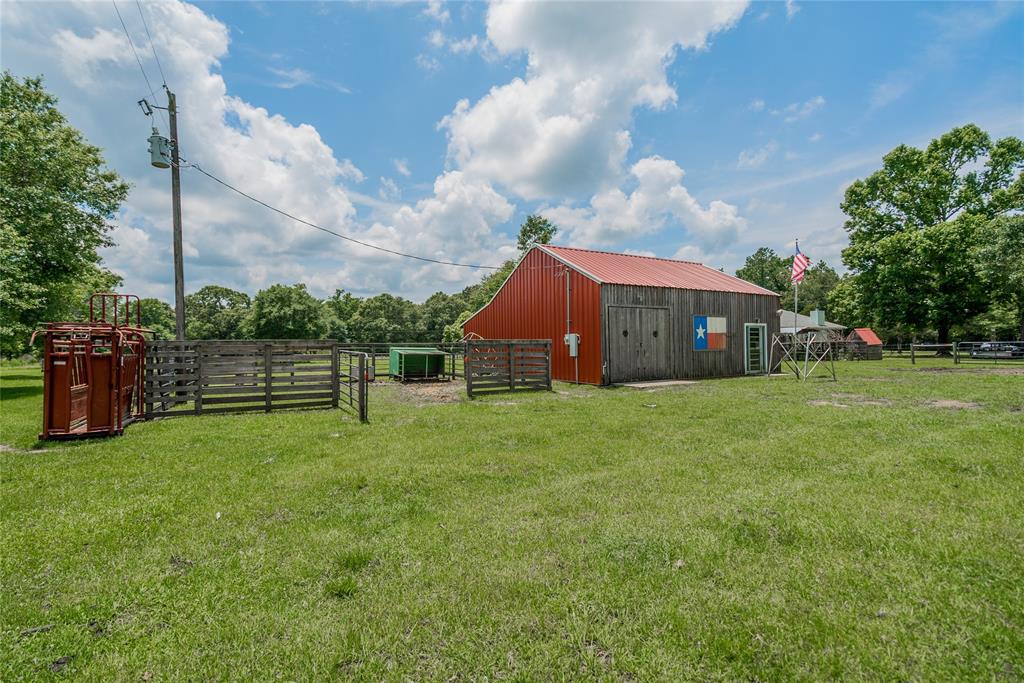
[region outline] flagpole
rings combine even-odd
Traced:
[[[795,353],[798,349],[798,325],[797,321],[798,311],[798,296],[799,280],[794,280],[794,306],[793,347]],[[799,253],[799,248],[798,239],[795,239],[795,253]],[[795,358],[796,365],[799,369],[799,359]],[[805,360],[806,358],[806,351],[805,353]]]
[[[798,289],[799,281],[794,279],[794,334],[794,343],[796,340],[796,336],[798,329],[797,323],[798,305]],[[795,251],[799,252],[798,238],[795,242]]]

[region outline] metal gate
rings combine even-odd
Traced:
[[[609,380],[613,383],[671,378],[672,340],[669,309],[665,307],[610,306],[606,308],[609,370]]]
[[[279,410],[293,408],[342,408],[354,413],[363,421],[367,420],[367,371],[366,354],[339,349],[334,341],[275,340],[271,341],[152,341],[146,343],[145,374],[145,416],[149,418],[193,414]]]

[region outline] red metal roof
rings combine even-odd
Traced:
[[[855,333],[868,345],[877,345],[881,346],[882,342],[876,334],[871,328],[855,328]]]
[[[600,283],[609,284],[662,287],[681,289],[730,292],[778,296],[775,292],[696,262],[547,245],[543,244],[540,248]]]

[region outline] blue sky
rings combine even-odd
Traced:
[[[788,253],[796,236],[807,254],[838,265],[845,238],[839,205],[845,185],[877,168],[882,154],[901,142],[919,145],[957,125],[975,121],[995,137],[1024,134],[1024,12],[1019,4],[953,3],[757,3],[749,5],[574,3],[507,3],[167,2],[142,3],[154,39],[151,47],[134,3],[118,2],[150,80],[159,81],[153,46],[182,106],[182,148],[186,158],[279,207],[372,243],[430,256],[487,264],[510,257],[517,226],[529,212],[542,212],[562,227],[559,243],[698,260],[732,271],[759,245]],[[148,166],[145,145],[149,124],[134,104],[147,90],[112,6],[106,3],[13,3],[3,4],[3,63],[19,75],[43,73],[71,119],[134,186],[104,258],[127,279],[125,290],[168,298],[170,294],[168,175]],[[341,287],[365,295],[387,290],[419,300],[437,290],[454,291],[479,278],[479,271],[407,262],[358,248],[304,228],[232,196],[191,170],[183,172],[188,291],[213,282],[253,292],[273,282],[304,282],[320,296]]]

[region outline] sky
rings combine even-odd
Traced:
[[[125,280],[123,291],[172,299],[170,172],[150,166],[147,143],[152,125],[168,134],[162,112],[148,119],[136,104],[142,97],[164,105],[163,80],[178,95],[181,156],[227,182],[286,212],[371,244],[439,260],[494,266],[514,256],[517,228],[530,213],[540,213],[558,225],[557,244],[701,261],[732,273],[759,246],[790,254],[797,238],[805,254],[841,269],[840,253],[846,241],[840,204],[846,185],[878,169],[883,155],[898,144],[921,146],[955,126],[975,122],[996,138],[1024,133],[1024,4],[971,3],[423,2],[117,2],[129,39],[111,2],[3,2],[0,62],[17,76],[42,75],[66,116],[132,185],[102,257]],[[401,259],[309,229],[232,193],[192,168],[181,170],[186,292],[214,283],[253,293],[273,283],[305,283],[317,297],[342,289],[364,296],[387,291],[420,302],[435,291],[456,292],[490,271]]]

